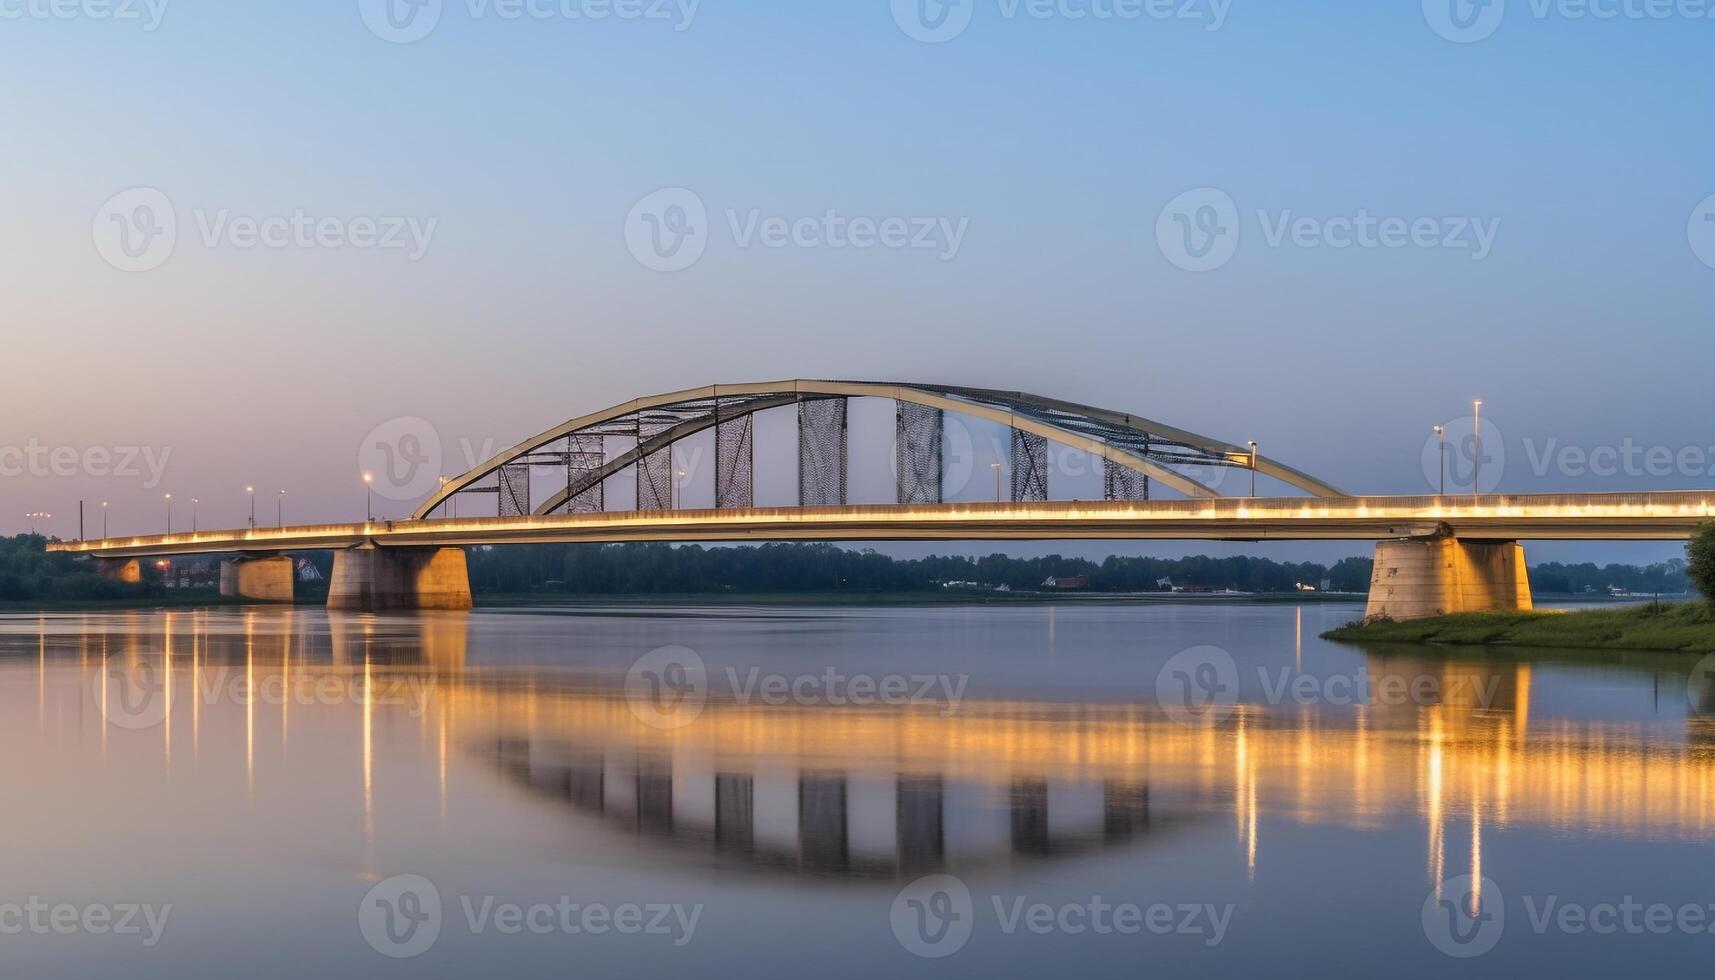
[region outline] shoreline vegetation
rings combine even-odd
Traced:
[[[1100,561],[1067,556],[1015,557],[1002,554],[896,558],[870,550],[809,543],[773,543],[753,547],[647,544],[595,545],[534,545],[468,549],[472,591],[479,607],[663,603],[696,604],[958,604],[1120,602],[1355,602],[1365,599],[1373,565],[1368,557],[1347,558],[1330,565],[1245,556],[1167,558],[1112,556]],[[97,563],[45,550],[49,539],[35,534],[0,538],[0,612],[170,608],[249,604],[217,595],[220,555],[143,564],[143,581],[127,584],[101,577]],[[1641,593],[1686,591],[1686,562],[1675,560],[1645,567],[1547,564],[1531,568],[1532,588],[1545,599],[1608,602],[1610,587]],[[334,561],[331,552],[304,552],[322,579],[298,582],[297,605],[321,602]]]
[[[1715,604],[1702,600],[1568,611],[1469,613],[1406,621],[1380,620],[1368,623],[1352,623],[1321,635],[1326,640],[1347,643],[1575,650],[1650,651],[1701,654],[1715,652]]]

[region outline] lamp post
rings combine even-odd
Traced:
[[[681,493],[681,485],[687,474],[685,470],[681,469],[675,471],[670,498],[670,509],[675,511],[679,509],[679,500]]]
[[[102,515],[102,538],[104,541],[108,539],[108,519],[107,521],[109,503],[106,501],[101,501]]]
[[[249,526],[252,531],[256,530],[255,501],[255,489],[253,485],[246,487],[246,491],[249,496]]]
[[[1250,440],[1248,444],[1250,451],[1250,459],[1249,463],[1251,484],[1250,495],[1254,499],[1257,495],[1256,477],[1259,445],[1256,440]]]
[[[1001,465],[998,461],[990,464],[995,476],[995,501],[997,504],[1001,502]]]
[[[198,498],[191,498],[192,508],[192,534],[197,533],[198,527],[198,521],[197,514],[200,501]]]
[[[1480,471],[1482,459],[1481,410],[1483,403],[1481,399],[1474,399],[1474,457],[1473,494],[1474,498],[1481,496]]]
[[[362,475],[366,490],[366,523],[373,523],[373,474],[366,472]]]
[[[1437,424],[1434,428],[1438,443],[1439,479],[1439,495],[1445,496],[1445,477],[1446,473],[1445,442],[1445,427]]]
[[[172,530],[171,522],[172,518],[172,494],[168,493],[164,495],[166,510],[166,534],[171,536]]]
[[[278,491],[277,500],[277,522],[279,527],[283,529],[283,499],[287,492],[283,489]]]

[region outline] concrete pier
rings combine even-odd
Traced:
[[[1534,608],[1522,544],[1512,541],[1469,541],[1446,535],[1440,537],[1384,541],[1377,545],[1366,619],[1408,620],[1465,612],[1516,611]]]
[[[220,592],[222,596],[243,598],[264,602],[292,602],[294,597],[295,563],[289,555],[242,557],[222,562],[220,572]]]
[[[466,556],[462,548],[387,548],[367,545],[336,552],[328,599],[329,610],[373,612],[392,610],[467,610],[473,608]]]

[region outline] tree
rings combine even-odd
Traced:
[[[1715,522],[1709,522],[1701,525],[1687,547],[1688,562],[1686,572],[1693,586],[1712,602],[1715,602]]]

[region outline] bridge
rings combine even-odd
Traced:
[[[328,604],[351,610],[468,608],[471,603],[464,547],[551,542],[1182,539],[1238,541],[1378,540],[1369,615],[1405,618],[1455,611],[1531,607],[1520,540],[1684,540],[1711,514],[1715,491],[1616,494],[1356,496],[1246,448],[1132,415],[1030,394],[947,386],[864,382],[794,381],[703,388],[644,398],[565,422],[525,440],[443,485],[409,520],[217,531],[53,543],[50,549],[97,558],[117,578],[140,578],[138,559],[196,554],[238,554],[222,566],[222,592],[268,602],[292,599],[292,551],[334,550],[336,557]],[[1010,433],[1006,497],[991,503],[947,502],[948,415],[990,422]],[[890,399],[894,407],[893,503],[850,502],[849,402],[856,397]],[[771,409],[797,411],[797,505],[759,508],[755,498],[755,418]],[[685,440],[710,431],[714,442],[714,508],[679,507],[673,449]],[[1103,500],[1051,499],[1050,443],[1100,459]],[[1227,470],[1271,477],[1301,494],[1290,497],[1223,496],[1205,475]],[[476,499],[483,516],[458,516],[459,502]],[[1179,497],[1152,500],[1157,486]]]

